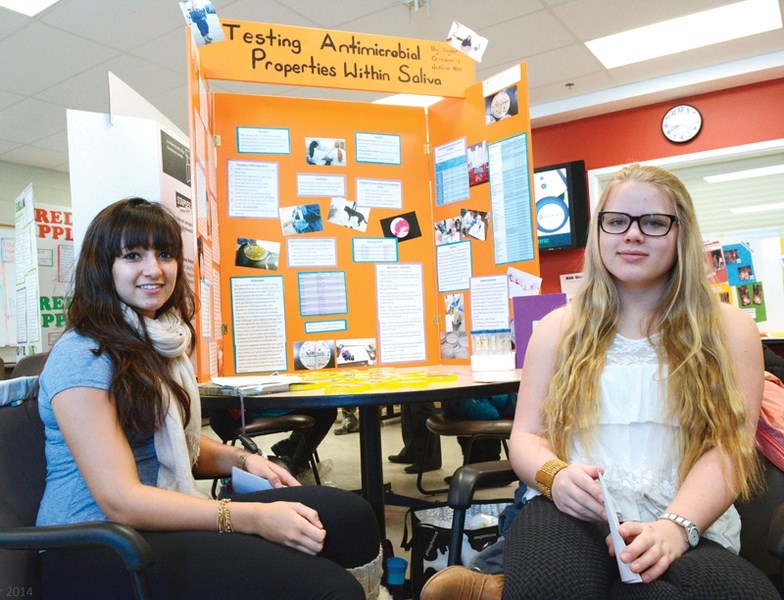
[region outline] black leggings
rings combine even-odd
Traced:
[[[320,555],[312,556],[268,541],[258,536],[200,531],[168,532],[141,532],[152,548],[156,563],[146,572],[154,600],[200,598],[212,600],[246,598],[279,600],[283,598],[302,599],[364,599],[364,593],[360,583],[345,569],[364,565],[378,556],[380,542],[376,519],[368,503],[356,494],[328,486],[302,486],[236,496],[233,501],[299,501],[317,510],[327,532],[324,548]],[[132,598],[130,581],[120,561],[113,552],[104,549],[48,550],[42,556],[44,598],[113,599]]]
[[[507,534],[504,556],[504,600],[540,599],[557,600],[658,599],[669,600],[678,599],[779,600],[780,596],[766,576],[754,566],[720,545],[703,538],[697,548],[691,549],[671,564],[666,573],[653,582],[645,584],[625,584],[620,581],[616,559],[609,555],[605,542],[605,534],[599,526],[576,519],[562,512],[551,502],[539,496],[524,506]]]

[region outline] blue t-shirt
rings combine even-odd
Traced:
[[[98,348],[98,342],[69,330],[58,341],[51,351],[39,381],[39,412],[45,427],[47,472],[45,491],[39,508],[37,525],[65,524],[95,520],[107,520],[89,490],[57,423],[51,404],[52,398],[62,391],[76,387],[84,387],[109,390],[114,366],[106,354],[97,356],[91,350]],[[129,442],[134,455],[140,480],[145,485],[156,486],[159,465],[154,446],[153,434],[130,436]]]

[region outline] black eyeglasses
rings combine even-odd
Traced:
[[[609,234],[625,234],[630,228],[633,222],[637,222],[641,232],[646,236],[655,237],[661,237],[667,235],[670,231],[673,224],[678,223],[678,219],[675,215],[654,213],[635,216],[619,212],[599,212],[599,225],[602,231]]]

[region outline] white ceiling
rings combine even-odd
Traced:
[[[585,49],[584,40],[730,3],[730,0],[431,0],[429,18],[423,0],[417,13],[396,0],[213,0],[219,16],[223,18],[372,33],[424,39],[444,39],[454,19],[490,39],[483,61],[477,68],[477,80],[484,79],[523,59],[528,63],[531,110],[534,125],[543,125],[741,84],[784,76],[784,29],[608,71]],[[32,19],[0,7],[0,161],[68,172],[66,109],[109,112],[107,73],[111,71],[156,106],[183,131],[187,131],[185,77],[184,19],[176,0],[64,0]],[[312,89],[312,97],[355,98],[346,92]],[[263,93],[294,94],[293,88],[266,86]],[[363,100],[380,96],[363,94]]]

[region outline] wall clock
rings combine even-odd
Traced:
[[[667,139],[676,143],[682,143],[687,142],[694,138],[700,131],[703,123],[702,116],[698,109],[690,105],[682,104],[673,107],[666,112],[662,120],[661,126],[662,132]]]

